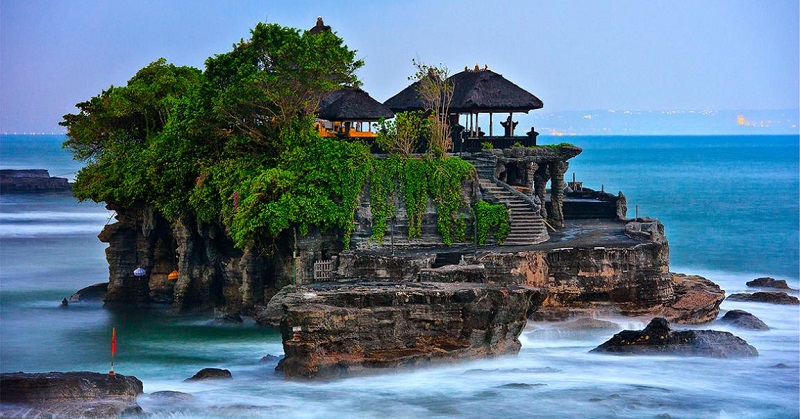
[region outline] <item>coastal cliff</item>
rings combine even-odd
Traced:
[[[307,285],[286,287],[269,304],[280,306],[280,323],[286,356],[279,366],[286,377],[317,377],[347,375],[373,369],[415,365],[517,353],[521,346],[518,337],[525,325],[527,314],[545,297],[541,291],[525,287],[472,284],[361,282],[356,283]]]

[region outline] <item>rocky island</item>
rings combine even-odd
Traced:
[[[72,189],[68,179],[59,177],[51,177],[48,171],[43,169],[28,169],[24,170],[8,169],[4,169],[0,171],[0,194],[41,193],[71,193]]]
[[[259,323],[280,326],[286,356],[278,367],[286,377],[334,376],[372,369],[514,353],[520,349],[518,337],[528,320],[561,320],[603,314],[664,317],[675,323],[700,324],[716,319],[725,292],[706,279],[669,272],[669,247],[662,223],[650,218],[627,219],[627,198],[564,181],[570,161],[583,151],[572,144],[538,145],[536,130],[515,136],[512,114],[542,108],[540,99],[484,66],[449,75],[446,69],[418,64],[414,83],[381,105],[358,87],[354,71],[363,64],[324,24],[305,32],[261,23],[233,51],[208,59],[206,72],[156,61],[135,75],[126,86],[107,90],[78,106],[80,112],[63,117],[69,135],[65,146],[88,163],[76,176],[76,197],[106,203],[117,219],[100,232],[110,269],[105,304],[171,304],[176,312],[207,310],[254,317]],[[509,113],[503,136],[481,131],[478,114]],[[138,108],[115,108],[145,90],[151,101]],[[279,48],[267,41],[280,38],[287,44]],[[108,130],[95,124],[107,120]]]

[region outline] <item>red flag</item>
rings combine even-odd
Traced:
[[[112,328],[111,350],[112,355],[116,353],[117,349],[116,336],[116,332],[115,328]]]

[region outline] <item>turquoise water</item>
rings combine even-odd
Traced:
[[[261,363],[263,355],[283,353],[278,332],[251,323],[218,326],[208,315],[176,316],[163,307],[106,310],[99,304],[76,304],[60,309],[59,301],[81,287],[107,279],[104,245],[95,238],[110,216],[103,206],[59,196],[0,196],[0,371],[108,370],[111,327],[118,329],[117,372],[140,377],[147,393],[168,389],[191,393],[196,399],[178,407],[145,395],[138,402],[156,417],[654,417],[662,414],[689,418],[797,417],[800,392],[800,312],[799,308],[755,303],[723,303],[723,310],[744,309],[758,316],[772,328],[767,332],[731,331],[759,349],[760,357],[734,360],[668,357],[615,357],[587,353],[610,336],[611,332],[575,333],[559,330],[557,324],[530,323],[521,337],[524,346],[518,356],[333,381],[309,383],[285,381],[273,372],[275,361]],[[702,274],[720,284],[728,293],[746,291],[745,282],[763,274],[787,280],[798,289],[798,136],[778,137],[572,137],[569,141],[585,149],[569,166],[586,186],[627,194],[631,218],[638,203],[641,215],[664,220],[671,248],[673,271]],[[1,136],[0,141],[0,168],[45,168],[55,175],[73,174],[79,167],[60,146],[63,136]],[[228,368],[235,377],[231,382],[186,383],[182,381],[204,367]],[[623,328],[642,328],[647,319],[612,318]],[[562,138],[539,137],[542,143],[561,142]],[[728,330],[713,324],[703,328]]]

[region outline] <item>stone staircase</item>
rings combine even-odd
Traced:
[[[511,246],[527,245],[541,243],[549,239],[545,224],[538,210],[530,199],[503,182],[495,178],[494,171],[497,158],[488,153],[481,153],[471,160],[477,170],[479,185],[485,201],[504,204],[510,211],[510,231],[502,245]]]

